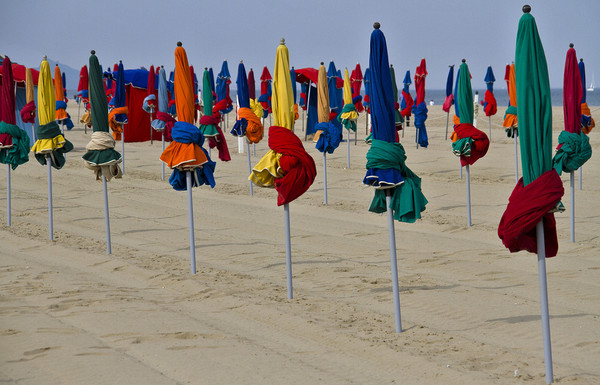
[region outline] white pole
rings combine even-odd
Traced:
[[[324,150],[323,155],[323,160],[324,180],[324,204],[326,205],[328,204],[327,193],[327,176],[326,157],[326,153]]]
[[[125,174],[125,132],[124,125],[122,125],[121,140],[122,138],[122,154],[121,152],[122,158],[122,174]]]
[[[357,144],[357,129],[354,131],[355,135],[354,141],[355,147]]]
[[[579,190],[582,190],[582,166],[580,166],[579,171]]]
[[[347,136],[347,167],[349,170],[350,166],[350,130],[347,130],[348,135]]]
[[[244,152],[244,143],[243,143],[245,138],[241,136],[238,136],[238,152],[239,154],[243,154]]]
[[[161,161],[162,165],[161,180],[165,181],[165,163]],[[162,152],[164,152],[165,148],[165,142],[164,133],[164,129],[161,134],[162,138]]]
[[[257,144],[253,143],[253,156],[256,156],[256,148],[255,150],[256,145]]]
[[[515,152],[515,173],[516,183],[518,183],[519,178],[518,159],[518,136],[516,131],[513,131],[514,138]]]
[[[247,149],[248,168],[249,175],[252,174],[251,158],[250,153],[250,144],[246,139]],[[251,181],[249,181],[250,191],[250,195],[253,196],[253,182]]]
[[[470,184],[470,169],[469,165],[466,165],[466,176],[467,196],[467,214],[468,226],[470,227],[472,223],[471,220],[471,205]]]
[[[189,227],[190,249],[190,253],[191,273],[196,275],[196,261],[195,250],[194,227],[193,209],[192,192],[192,171],[186,171],[186,179],[188,202],[188,209]]]
[[[150,109],[150,136],[151,144],[153,144],[153,137],[152,120],[152,115],[153,109]],[[123,174],[125,173],[124,170],[124,161],[123,164]],[[124,127],[123,129],[123,135],[124,133]]]
[[[54,240],[53,233],[53,216],[52,193],[52,176],[51,163],[51,159],[50,155],[46,155],[47,170],[48,178],[48,204],[49,226],[49,240]]]
[[[463,177],[463,167],[461,163],[460,162],[460,158],[459,160],[459,164],[460,176],[461,181]]]
[[[449,112],[447,112],[447,118],[446,127],[445,140],[447,140],[448,136],[449,119]]]
[[[305,132],[305,126],[304,128],[305,124],[304,118],[305,112],[303,108],[302,110],[302,119],[301,117],[302,123],[302,132]]]
[[[34,142],[37,141],[36,136],[35,123],[32,123],[32,127],[33,139]],[[87,125],[84,125],[84,127],[87,127]]]
[[[209,157],[212,158],[211,152],[212,153],[210,145],[208,145],[208,149]]]
[[[11,168],[10,164],[7,164],[7,225],[11,227]]]
[[[111,240],[110,225],[109,212],[108,197],[107,186],[107,182],[106,177],[102,173],[103,190],[104,196],[104,201],[105,223],[106,236],[107,248],[107,253],[109,256],[112,252],[111,247]]]
[[[491,141],[491,116],[487,117],[489,118],[489,140]]]
[[[416,130],[416,147],[418,150],[419,146],[419,139],[418,141],[419,134],[419,128],[415,126]]]
[[[389,245],[390,249],[390,255],[392,279],[393,298],[394,306],[395,322],[396,332],[398,333],[402,332],[399,293],[397,262],[396,250],[395,233],[393,214],[393,211],[391,207],[391,190],[386,188],[386,202],[388,222]]]
[[[543,224],[543,220],[542,220],[536,224],[537,246],[538,271],[539,279],[541,313],[542,319],[542,324],[544,351],[545,371],[546,384],[550,384],[553,383],[553,371],[551,345],[548,299],[546,272],[545,254],[545,244]]]
[[[304,139],[306,142],[309,127],[308,126],[308,122],[310,107],[310,102],[311,89],[312,89],[311,85],[311,81],[309,81],[308,86],[308,90],[307,94],[308,94],[306,103],[307,109],[306,125],[306,129]]]
[[[575,189],[574,184],[575,186],[574,179],[575,179],[574,175],[574,171],[571,171],[570,174],[570,228],[570,238],[571,242],[575,243],[575,202],[574,204],[575,196]]]
[[[289,204],[284,204],[284,214],[285,236],[286,264],[287,287],[288,299],[293,299],[292,273],[291,248],[290,225],[290,221]]]

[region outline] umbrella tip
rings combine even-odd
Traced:
[[[580,58],[580,62],[583,62],[583,58]]]
[[[286,39],[282,38],[280,40],[280,45],[285,45],[285,40]]]
[[[178,41],[177,44],[178,47],[181,47],[182,46],[182,42],[180,41]]]
[[[393,66],[393,64],[390,64],[390,68],[394,67]]]
[[[527,4],[523,6],[522,11],[525,13],[530,13],[531,10],[531,6]]]
[[[119,60],[119,63],[122,63],[122,60]]]
[[[380,24],[379,22],[375,22],[373,25],[373,28],[376,29],[380,29]]]
[[[93,55],[95,55],[95,50],[91,50],[91,52],[89,52]]]
[[[321,62],[320,65],[324,65],[324,62]]]
[[[571,42],[569,45],[570,48],[573,48],[574,46],[573,42],[572,44]]]
[[[466,63],[466,59],[463,58],[462,61],[462,63]]]
[[[207,66],[206,68],[205,66],[205,71],[208,70]]]
[[[47,56],[45,54],[43,57],[43,60],[47,60]]]
[[[240,60],[240,63],[243,63],[243,60]]]

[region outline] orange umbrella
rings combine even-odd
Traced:
[[[56,109],[55,121],[56,120],[61,123],[65,120],[69,118],[66,111],[66,104],[64,98],[64,90],[62,80],[62,75],[58,63],[55,67],[54,83],[55,93],[55,98],[57,105],[61,107]],[[58,102],[62,102],[63,106]]]

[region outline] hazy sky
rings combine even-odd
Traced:
[[[505,88],[503,78],[505,65],[514,60],[516,30],[524,1],[500,0],[417,0],[356,1],[274,0],[261,1],[239,0],[158,0],[132,1],[5,0],[0,16],[0,51],[15,61],[30,67],[38,67],[44,55],[78,69],[88,62],[90,49],[94,49],[104,67],[122,59],[126,69],[161,64],[170,69],[174,67],[174,51],[178,40],[182,41],[190,62],[198,72],[207,65],[218,72],[224,59],[228,60],[230,72],[235,80],[239,60],[243,58],[247,71],[252,67],[259,74],[265,64],[272,72],[276,49],[281,37],[285,37],[290,53],[290,64],[297,68],[318,66],[320,62],[334,60],[338,68],[353,68],[359,61],[364,70],[368,65],[369,39],[374,21],[379,21],[387,39],[390,61],[394,66],[399,84],[408,68],[412,76],[422,57],[427,58],[427,89],[444,89],[449,64],[459,64],[462,58],[466,59],[473,77],[473,87],[481,89],[487,65],[492,65],[497,79],[496,87]],[[534,0],[530,2],[549,64],[550,80],[552,88],[561,88],[566,53],[570,42],[574,42],[578,57],[583,57],[586,64],[588,81],[595,72],[600,80],[600,0]]]

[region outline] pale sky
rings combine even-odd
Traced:
[[[174,66],[174,52],[177,41],[182,41],[190,62],[198,72],[207,65],[219,73],[223,59],[227,59],[232,77],[236,78],[238,62],[243,59],[247,71],[252,67],[258,76],[266,64],[272,73],[279,38],[285,37],[290,54],[290,64],[297,68],[318,66],[320,62],[333,60],[338,68],[353,68],[359,61],[364,70],[368,65],[369,39],[374,21],[379,21],[387,40],[390,62],[396,70],[397,80],[400,84],[405,71],[410,68],[412,77],[422,57],[426,57],[428,73],[426,88],[444,89],[449,64],[459,64],[462,58],[466,59],[473,77],[473,88],[482,88],[487,65],[492,65],[497,79],[496,88],[506,88],[503,79],[505,65],[514,60],[516,30],[525,1],[501,0],[409,0],[359,1],[271,0],[263,1],[229,0],[210,1],[200,0],[91,1],[85,0],[4,0],[0,18],[0,52],[29,67],[38,67],[44,55],[79,70],[88,61],[90,50],[94,48],[104,68],[122,59],[126,69],[161,64],[171,70]],[[586,64],[588,83],[592,73],[600,75],[600,0],[531,0],[532,14],[536,19],[549,66],[551,87],[561,89],[566,53],[570,42],[574,43],[578,58],[583,57]]]

